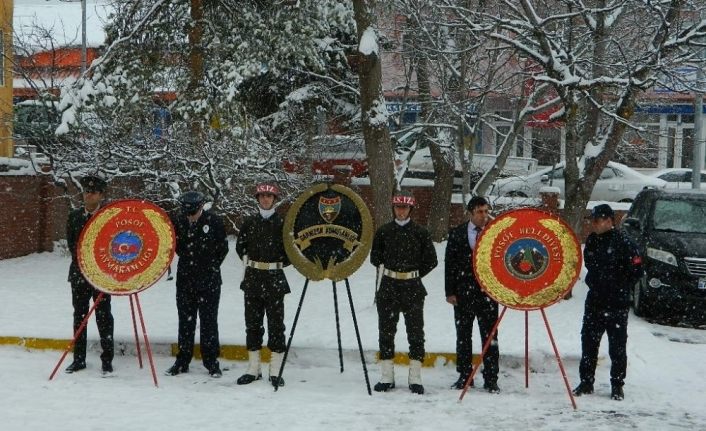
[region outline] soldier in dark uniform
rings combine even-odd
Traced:
[[[641,257],[636,245],[620,231],[614,228],[614,212],[608,204],[602,204],[594,207],[591,214],[593,231],[586,240],[584,250],[584,261],[587,271],[585,281],[589,289],[587,295],[581,335],[582,345],[582,353],[579,370],[581,382],[574,390],[574,395],[578,396],[594,393],[594,377],[600,343],[603,333],[607,333],[611,363],[611,397],[616,400],[622,400],[624,396],[623,388],[627,365],[626,345],[627,341],[627,328],[631,289],[644,273]]]
[[[260,351],[262,347],[264,331],[263,320],[267,315],[268,341],[267,346],[272,353],[269,370],[269,381],[274,386],[284,386],[284,379],[277,379],[285,350],[284,296],[291,291],[282,268],[290,264],[284,249],[283,236],[283,218],[274,210],[274,204],[280,192],[277,186],[272,184],[260,184],[256,186],[255,197],[258,202],[259,213],[245,219],[237,239],[236,250],[246,267],[243,281],[240,286],[244,293],[246,333],[246,343],[248,351],[249,365],[247,371],[236,381],[240,386],[261,379],[260,362]]]
[[[382,272],[382,276],[376,299],[379,323],[379,343],[381,366],[381,378],[374,388],[378,392],[385,392],[395,388],[393,361],[395,350],[394,342],[400,312],[404,316],[409,346],[409,357],[410,361],[408,382],[409,388],[413,393],[420,394],[424,393],[421,377],[421,367],[425,354],[424,341],[424,323],[423,310],[425,297],[427,293],[421,279],[437,266],[436,252],[429,233],[425,228],[410,220],[410,214],[416,202],[412,194],[406,191],[399,191],[393,197],[392,202],[395,219],[379,228],[375,234],[370,257],[370,262]]]
[[[481,290],[472,268],[472,257],[478,235],[488,222],[490,208],[486,198],[475,196],[468,202],[467,209],[470,220],[450,230],[445,255],[445,285],[446,301],[454,307],[454,313],[456,332],[456,345],[458,380],[452,384],[452,388],[462,389],[472,370],[472,338],[473,322],[477,317],[482,346],[484,345],[498,317],[498,304]],[[484,389],[491,393],[498,393],[499,351],[496,333],[483,359]]]
[[[175,364],[166,371],[167,375],[175,375],[187,372],[192,358],[197,315],[200,319],[200,340],[202,360],[211,377],[218,378],[222,376],[218,360],[220,349],[218,327],[218,312],[222,281],[220,267],[228,251],[228,244],[223,223],[220,217],[204,209],[205,197],[201,192],[190,191],[180,195],[181,213],[172,220],[176,235],[176,253],[179,257],[177,269],[176,298],[179,324],[178,333],[178,352]]]
[[[84,176],[80,181],[83,191],[83,206],[70,212],[67,224],[67,243],[72,256],[68,279],[72,287],[73,321],[74,334],[77,331],[89,310],[89,304],[91,297],[95,301],[100,293],[84,278],[79,269],[77,257],[77,246],[81,231],[92,215],[98,211],[105,196],[107,184],[104,180],[96,176]],[[112,362],[114,355],[114,342],[113,338],[114,322],[111,310],[111,295],[104,294],[95,311],[101,346],[103,351],[101,355],[102,370],[104,374],[113,372]],[[76,340],[74,347],[74,361],[64,370],[69,374],[86,368],[87,327]]]

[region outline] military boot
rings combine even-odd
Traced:
[[[594,391],[593,383],[586,381],[582,381],[573,391],[574,396],[578,397],[583,395],[592,394]]]
[[[283,361],[283,353],[272,352],[270,361],[269,372],[269,380],[273,387],[277,387],[284,386],[285,382],[283,378],[279,376],[279,372],[281,368]]]
[[[248,360],[249,358],[248,368],[245,374],[244,374],[237,379],[237,384],[240,385],[250,384],[251,383],[262,378],[261,369],[260,354],[260,350],[254,351],[248,351]]]
[[[380,363],[381,373],[381,378],[379,382],[375,384],[374,389],[377,392],[385,392],[389,391],[395,387],[394,378],[394,368],[393,361],[390,359],[386,360],[382,360]]]
[[[409,388],[411,392],[419,395],[424,394],[424,388],[422,384],[421,375],[421,362],[417,360],[410,360],[408,382]]]

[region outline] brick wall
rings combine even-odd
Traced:
[[[48,183],[44,178],[36,176],[0,176],[0,244],[0,259],[14,257],[42,251],[52,251],[53,241],[65,236],[58,230],[60,226],[57,222],[66,211],[63,207],[68,207],[68,202],[65,198],[61,198],[55,187]]]
[[[70,209],[78,206],[82,203],[80,193],[75,186],[69,185],[67,192],[51,183],[48,177],[30,175],[24,176],[0,175],[0,260],[39,252],[52,251],[54,242],[66,238],[66,223]],[[129,196],[136,187],[140,187],[140,180],[121,179],[111,183],[108,193],[111,199]]]
[[[72,185],[69,189],[68,198],[62,190],[50,183],[46,177],[36,176],[0,176],[0,260],[45,251],[52,251],[54,241],[65,238],[66,221],[70,207],[80,205],[80,195]],[[412,187],[404,189],[411,190],[418,202],[418,207],[412,212],[412,218],[417,222],[424,225],[428,221],[433,190],[431,187]],[[140,187],[139,181],[122,179],[111,183],[108,191],[111,199],[129,196]],[[450,223],[452,227],[464,221],[464,204],[451,204],[451,212]],[[351,188],[359,194],[371,208],[372,194],[369,186],[352,185]],[[585,221],[581,241],[590,233],[590,221]],[[618,220],[624,214],[620,211],[616,211]]]

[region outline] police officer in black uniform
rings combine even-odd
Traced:
[[[236,242],[236,251],[246,267],[243,281],[240,286],[244,293],[246,333],[246,344],[248,351],[249,365],[247,371],[236,381],[240,386],[261,379],[260,362],[260,351],[262,347],[264,331],[263,320],[267,315],[268,341],[267,346],[272,353],[270,362],[269,379],[273,386],[284,386],[284,379],[277,378],[285,350],[284,297],[290,290],[286,277],[282,269],[290,264],[284,249],[283,236],[283,218],[275,211],[274,204],[280,193],[279,188],[273,184],[262,183],[256,186],[255,197],[258,202],[259,213],[245,219]]]
[[[67,243],[72,256],[68,278],[72,288],[73,320],[73,328],[75,334],[89,311],[89,304],[91,297],[95,301],[100,292],[91,285],[80,272],[77,256],[77,246],[81,231],[92,215],[98,211],[104,198],[107,185],[106,181],[97,176],[91,175],[79,179],[83,190],[83,206],[70,212],[68,217],[67,228]],[[102,364],[102,374],[113,373],[112,361],[114,356],[114,342],[113,338],[114,322],[111,310],[111,296],[104,293],[102,298],[95,309],[95,313],[102,350],[101,358]],[[86,369],[87,326],[75,341],[74,350],[74,360],[65,370],[66,374]]]
[[[166,371],[167,375],[175,375],[187,372],[192,358],[197,315],[200,319],[200,341],[203,364],[211,377],[218,378],[222,376],[218,360],[220,349],[218,327],[218,312],[222,282],[220,267],[228,251],[228,244],[223,223],[220,217],[204,209],[205,197],[201,192],[190,191],[180,195],[181,213],[172,220],[176,236],[176,253],[179,257],[177,269],[176,298],[179,324],[178,333],[178,352],[175,364]]]
[[[413,195],[407,191],[399,191],[392,198],[394,220],[380,227],[375,234],[370,257],[370,262],[382,272],[382,276],[376,299],[379,323],[379,343],[381,366],[381,379],[373,388],[378,392],[385,392],[395,388],[393,360],[395,352],[394,342],[400,312],[404,316],[409,346],[409,356],[410,362],[408,382],[409,388],[413,393],[420,394],[424,393],[421,377],[421,367],[425,354],[424,341],[424,323],[423,310],[425,297],[427,293],[421,279],[437,266],[437,255],[428,230],[409,219],[411,212],[416,203]]]
[[[472,370],[472,339],[473,321],[477,318],[481,341],[481,345],[485,345],[488,337],[498,317],[498,304],[484,293],[475,277],[472,266],[472,257],[478,236],[489,220],[490,206],[485,198],[477,196],[470,199],[466,208],[470,220],[450,230],[445,255],[445,281],[446,301],[453,306],[456,330],[456,346],[458,379],[451,388],[462,389]],[[491,393],[500,392],[497,384],[499,368],[499,351],[496,333],[483,359],[484,389]]]
[[[624,396],[623,388],[627,365],[626,345],[627,341],[627,328],[631,289],[643,275],[642,259],[636,245],[614,226],[614,212],[608,204],[602,204],[594,207],[591,214],[593,231],[587,238],[584,249],[584,261],[587,271],[585,281],[589,289],[587,295],[581,335],[582,343],[582,354],[579,369],[581,382],[574,390],[574,395],[578,396],[594,393],[594,377],[600,343],[603,333],[607,333],[611,363],[611,397],[615,400],[622,400]]]

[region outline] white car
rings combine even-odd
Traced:
[[[652,177],[661,179],[667,182],[666,188],[671,189],[692,189],[692,176],[693,170],[690,168],[667,168],[650,174]],[[706,171],[701,171],[700,181],[701,185],[701,189],[706,189]]]
[[[408,163],[404,174],[404,178],[414,178],[419,179],[434,180],[435,176],[430,150],[427,146],[416,151]],[[519,175],[525,175],[535,171],[538,165],[537,159],[520,157],[508,157],[502,173],[506,175],[512,174]],[[488,154],[474,154],[470,169],[470,175],[471,187],[479,180],[483,172],[490,169],[495,163],[497,156]],[[455,170],[453,186],[453,190],[461,190],[462,186],[462,169],[458,154],[455,152]],[[397,159],[396,164],[402,166],[402,161]]]
[[[631,202],[640,191],[646,187],[665,188],[667,183],[663,180],[645,175],[620,163],[609,162],[596,183],[591,195],[590,200],[598,201]],[[542,169],[531,175],[511,177],[497,180],[494,182],[491,194],[498,196],[529,197],[538,197],[540,188],[547,186],[557,187],[560,191],[560,198],[565,200],[565,188],[564,171],[565,163],[561,162],[555,166]]]

